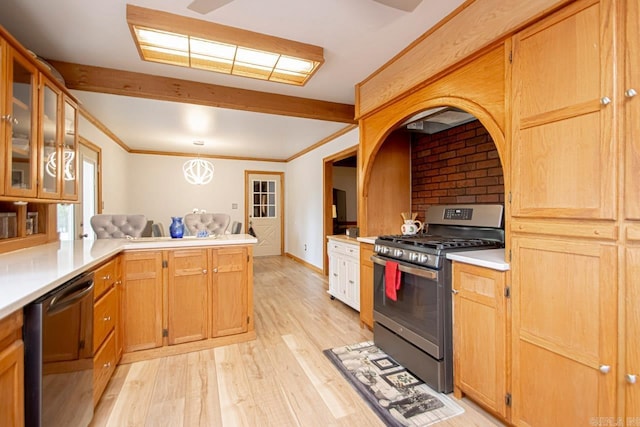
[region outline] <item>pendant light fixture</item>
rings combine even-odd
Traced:
[[[188,183],[196,185],[201,185],[208,184],[212,180],[214,172],[214,166],[210,161],[202,159],[200,157],[186,161],[183,165],[183,174]],[[199,146],[204,146],[204,141],[194,141],[194,145]]]

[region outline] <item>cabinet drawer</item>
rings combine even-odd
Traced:
[[[95,270],[94,275],[94,300],[96,300],[110,287],[115,283],[117,275],[116,274],[116,260],[111,260],[105,264]]]
[[[100,347],[93,360],[93,378],[94,382],[93,391],[94,408],[99,400],[104,390],[116,367],[116,358],[115,335],[113,331],[108,337],[102,347]]]
[[[334,241],[336,240],[330,240],[327,247],[328,253],[338,254],[342,254],[350,256],[359,257],[359,246],[357,245]]]
[[[116,288],[112,287],[105,295],[95,302],[94,309],[94,316],[93,325],[94,329],[93,340],[93,346],[94,350],[96,352],[106,337],[114,328],[116,323],[117,307],[117,299]]]

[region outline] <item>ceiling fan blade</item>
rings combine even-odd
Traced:
[[[189,9],[201,14],[206,14],[225,5],[229,3],[234,0],[194,0],[186,7]]]
[[[414,10],[421,2],[423,0],[373,0],[384,5],[405,11],[410,12]]]

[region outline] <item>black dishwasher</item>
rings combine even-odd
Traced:
[[[93,291],[94,285],[93,272],[79,275],[25,307],[23,333],[25,345],[25,425],[29,427],[86,426],[91,422],[93,415]]]

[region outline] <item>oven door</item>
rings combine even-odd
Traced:
[[[370,257],[374,263],[374,320],[412,344],[439,360],[444,358],[445,352],[444,331],[445,309],[445,289],[439,278],[441,274],[438,270],[434,270],[424,267],[419,267],[398,261],[401,277],[401,283],[395,301],[386,296],[385,287],[385,270],[388,259],[378,255]]]

